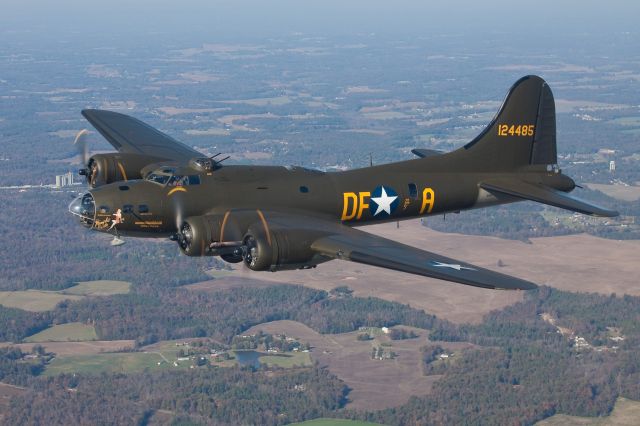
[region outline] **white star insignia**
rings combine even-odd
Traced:
[[[381,197],[372,197],[371,199],[377,204],[377,208],[374,214],[374,216],[378,215],[381,211],[385,211],[389,216],[391,213],[391,204],[399,197],[395,196],[391,196],[387,195],[385,188],[381,187]]]
[[[468,267],[463,266],[459,264],[453,264],[445,263],[434,261],[432,261],[432,265],[435,267],[443,267],[458,270],[458,271],[465,270],[476,270],[476,269]]]

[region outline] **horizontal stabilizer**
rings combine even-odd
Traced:
[[[491,179],[481,182],[480,187],[492,193],[497,193],[504,194],[522,199],[534,201],[564,209],[581,213],[593,216],[612,217],[620,215],[617,211],[609,210],[600,207],[572,196],[564,192],[545,186],[514,179]]]
[[[441,155],[445,153],[444,151],[428,149],[412,149],[412,153],[418,157],[422,158],[434,156]]]

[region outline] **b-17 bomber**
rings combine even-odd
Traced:
[[[243,263],[254,272],[312,268],[321,263],[336,259],[355,262],[483,288],[529,290],[537,287],[533,283],[370,234],[358,228],[363,225],[441,214],[529,200],[593,216],[617,216],[617,212],[598,207],[568,194],[577,186],[572,179],[561,172],[557,164],[555,102],[548,84],[538,76],[525,76],[513,85],[496,116],[478,136],[461,148],[447,153],[424,149],[413,149],[416,159],[338,172],[324,172],[302,167],[229,165],[219,156],[208,157],[135,118],[115,112],[87,109],[81,113],[118,152],[91,155],[80,173],[86,177],[90,189],[70,203],[69,209],[87,228],[120,236],[169,238],[177,242],[182,252],[189,256],[220,256],[225,262]]]

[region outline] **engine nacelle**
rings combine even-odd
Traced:
[[[85,169],[80,172],[86,176],[86,180],[92,189],[96,187],[115,182],[142,178],[141,171],[146,165],[162,161],[161,158],[146,155],[136,154],[106,153],[108,154],[95,154],[89,160]]]
[[[205,216],[200,216],[190,217],[184,220],[178,231],[177,240],[180,248],[183,253],[189,256],[211,256],[219,254],[211,251],[211,243],[218,241],[222,218],[216,215],[209,215]]]
[[[256,226],[250,228],[243,240],[244,250],[244,263],[251,269],[257,271],[272,271],[311,268],[330,259],[315,252],[311,249],[311,243],[321,235],[316,231],[305,229],[270,229],[268,234],[262,229]]]
[[[223,260],[233,263],[237,263],[242,261],[244,257],[244,253],[242,245],[242,235],[239,229],[239,226],[235,218],[226,217],[223,215],[205,215],[189,217],[183,221],[178,230],[177,237],[177,241],[182,252],[189,256],[221,256]]]

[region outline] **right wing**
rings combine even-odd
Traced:
[[[172,160],[185,162],[196,157],[201,157],[204,155],[145,123],[132,117],[111,111],[92,109],[84,109],[82,114],[118,152],[148,155]]]
[[[331,258],[351,261],[448,281],[479,287],[493,289],[526,290],[535,289],[537,286],[531,282],[496,272],[393,241],[355,229],[340,225],[337,230],[330,234],[319,238],[311,244],[311,248],[320,254]]]

